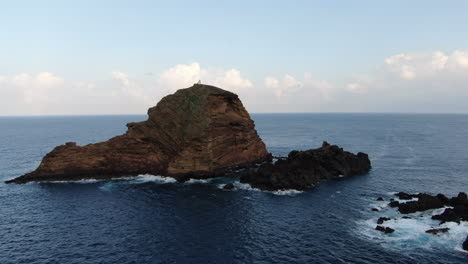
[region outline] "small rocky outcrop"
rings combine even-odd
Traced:
[[[462,248],[466,251],[468,251],[468,235],[462,246]]]
[[[455,197],[449,198],[442,194],[438,194],[434,196],[425,193],[413,194],[400,193],[394,194],[401,199],[409,200],[415,198],[418,200],[401,203],[397,201],[393,201],[389,203],[389,207],[398,207],[398,211],[403,214],[407,214],[446,207],[446,206],[454,208],[446,208],[442,214],[432,216],[432,219],[441,221],[441,223],[450,222],[455,222],[460,223],[460,221],[468,221],[468,197],[465,193],[461,192]]]
[[[377,225],[375,229],[378,231],[382,232],[386,234],[392,233],[396,231],[395,230],[389,227],[385,227],[383,226]]]
[[[303,151],[291,151],[287,158],[278,160],[275,164],[267,163],[263,164],[256,170],[250,170],[243,175],[240,180],[243,183],[247,183],[256,188],[269,191],[289,189],[304,190],[324,180],[332,179],[360,174],[368,173],[371,168],[371,164],[367,154],[363,153],[354,154],[343,150],[337,146],[328,144],[324,141],[322,147],[320,148]]]
[[[128,129],[126,133],[103,142],[81,146],[71,142],[57,147],[45,156],[38,168],[34,171],[12,180],[6,183],[24,183],[32,181],[77,180],[91,178],[109,178],[142,174],[156,174],[172,176],[181,181],[191,178],[205,178],[220,175],[229,168],[235,166],[248,166],[261,162],[271,160],[271,156],[267,151],[263,142],[259,137],[252,120],[236,94],[211,86],[198,84],[188,88],[179,90],[174,94],[166,96],[156,106],[148,109],[148,121],[127,124]]]
[[[435,234],[445,233],[449,231],[451,229],[447,228],[440,228],[436,229],[431,229],[424,231],[427,233],[437,235]]]
[[[390,218],[386,217],[381,217],[377,220],[377,224],[380,225],[384,223],[385,221],[392,220]]]
[[[411,201],[403,203],[398,203],[398,211],[403,214],[407,214],[416,212],[421,211],[425,211],[431,209],[435,209],[444,207],[445,203],[445,198],[442,194],[440,198],[439,195],[435,196],[427,195],[429,194],[418,194],[417,196],[418,200],[416,201]]]

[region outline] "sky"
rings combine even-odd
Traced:
[[[0,0],[0,116],[135,114],[143,114],[163,97],[200,80],[205,84],[210,84],[237,93],[249,112],[259,113],[296,112],[386,112],[409,113],[468,113],[468,1],[395,0],[391,1],[360,0],[348,1],[329,0],[315,1],[244,0],[230,1],[117,1],[46,1]]]

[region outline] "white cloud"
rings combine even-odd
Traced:
[[[245,92],[248,89],[254,87],[251,81],[242,77],[240,71],[236,69],[231,69],[227,70],[219,69],[202,68],[198,62],[195,62],[190,64],[179,64],[163,72],[160,76],[157,82],[157,86],[169,92],[173,92],[179,89],[189,87],[200,80],[205,84],[208,84],[216,86],[239,93]]]
[[[163,72],[160,76],[158,82],[158,86],[170,92],[176,91],[177,89],[186,88],[192,85],[197,82],[201,79],[202,71],[199,63],[195,62],[191,64],[179,64]]]
[[[363,106],[358,108],[362,111],[419,112],[468,112],[468,104],[463,102],[468,100],[468,52],[456,50],[449,54],[439,51],[420,53],[403,53],[391,56],[384,60],[382,65],[376,70],[354,78],[345,85],[347,92],[358,95]],[[354,108],[358,107],[356,102]],[[351,101],[346,103],[351,105]]]
[[[299,82],[294,76],[287,74],[280,80],[282,81],[279,80],[275,77],[271,77],[271,76],[264,78],[264,79],[263,83],[265,87],[272,90],[274,94],[277,98],[281,98],[292,94],[301,88],[302,84],[303,83]]]
[[[149,92],[145,90],[134,82],[134,81],[129,78],[128,74],[121,72],[115,71],[111,73],[113,77],[118,83],[121,91],[117,90],[112,91],[112,96],[116,97],[117,96],[129,96],[143,103],[150,103],[152,100],[149,95]]]
[[[34,75],[23,73],[12,76],[0,76],[0,86],[2,90],[13,89],[12,93],[20,93],[22,96],[22,101],[28,104],[37,103],[43,103],[47,102],[52,91],[55,87],[56,88],[64,83],[64,79],[50,72],[41,72]]]
[[[264,80],[264,86],[270,89],[277,89],[279,86],[279,82],[276,78],[272,77],[266,77]]]
[[[202,67],[200,63],[179,64],[155,74],[150,78],[142,73],[141,79],[123,71],[112,71],[105,80],[65,82],[64,78],[52,72],[40,72],[36,74],[24,73],[9,75],[0,75],[0,115],[76,114],[108,114],[145,113],[148,108],[155,105],[162,97],[179,89],[189,87],[198,81],[232,91],[238,94],[250,112],[433,112],[468,112],[468,51],[456,50],[448,54],[440,51],[421,53],[400,53],[382,60],[381,65],[374,70],[353,77],[339,76],[332,80],[326,80],[308,72],[298,75],[289,74],[273,75],[251,81],[234,68],[223,69]]]

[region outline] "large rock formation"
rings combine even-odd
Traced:
[[[148,110],[148,121],[127,124],[128,130],[125,134],[100,143],[79,146],[72,142],[57,147],[45,156],[38,168],[34,171],[12,180],[6,183],[24,183],[32,181],[76,180],[90,178],[109,178],[150,173],[173,176],[180,179],[195,178],[204,178],[218,175],[228,168],[235,166],[244,166],[272,159],[264,144],[257,134],[253,122],[236,94],[211,86],[197,84],[189,88],[179,90],[175,93],[165,97],[155,106]]]
[[[304,151],[291,151],[286,159],[278,160],[275,164],[267,163],[261,165],[259,169],[255,171],[250,171],[241,177],[240,182],[247,183],[256,188],[269,191],[291,189],[304,190],[324,180],[367,173],[372,168],[367,154],[363,153],[354,154],[347,152],[335,145],[331,145],[324,141],[321,148]]]

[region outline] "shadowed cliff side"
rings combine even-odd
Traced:
[[[272,159],[267,151],[265,145],[256,132],[254,124],[237,95],[213,86],[197,84],[189,88],[181,89],[171,95],[166,96],[155,106],[148,110],[148,121],[127,124],[128,130],[125,134],[100,143],[78,146],[73,142],[69,142],[54,149],[44,157],[38,168],[34,171],[9,181],[6,183],[25,183],[31,181],[77,180],[91,178],[95,179],[137,175],[146,173],[168,175],[181,179],[193,178],[204,178],[218,175],[232,166],[244,166]]]

